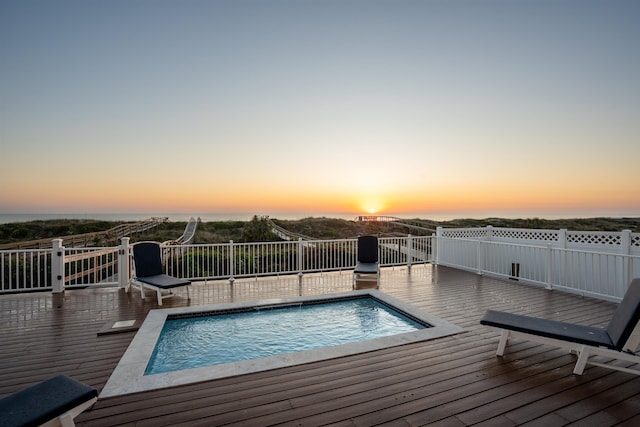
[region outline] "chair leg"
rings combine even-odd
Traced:
[[[162,306],[162,295],[160,289],[157,289],[157,301],[159,306]]]
[[[73,408],[56,418],[50,420],[42,424],[40,427],[75,427],[75,423],[74,419],[80,414],[93,405],[97,400],[95,397]]]
[[[59,417],[60,426],[64,427],[75,427],[75,423],[69,412],[68,412]]]
[[[186,287],[188,300],[190,300],[190,295],[189,286]]]
[[[509,331],[507,330],[502,330],[501,335],[496,354],[496,356],[503,356],[507,343],[509,335]]]
[[[584,347],[586,346],[581,346],[579,353],[578,359],[574,368],[573,373],[577,375],[582,375],[583,373],[589,357],[589,351]]]

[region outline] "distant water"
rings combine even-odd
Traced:
[[[0,224],[41,220],[64,219],[89,219],[111,221],[141,221],[153,217],[168,217],[171,222],[187,222],[191,217],[200,218],[203,222],[218,221],[250,221],[254,215],[267,215],[272,218],[284,220],[297,220],[312,217],[318,218],[322,217],[352,220],[361,215],[369,215],[365,213],[286,213],[147,213],[0,213]],[[404,214],[384,213],[379,215],[391,216],[408,219],[413,219],[417,218],[438,221],[445,221],[464,218],[482,219],[487,218],[537,218],[550,219],[607,217],[614,218],[631,217],[635,218],[640,217],[640,212],[630,211],[594,211],[592,212],[532,212],[528,213],[506,212],[456,212],[444,213]]]

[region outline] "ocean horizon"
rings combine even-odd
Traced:
[[[308,213],[292,212],[267,214],[263,213],[227,213],[137,213],[93,213],[0,213],[0,224],[45,220],[68,219],[86,219],[108,221],[142,221],[154,217],[166,217],[172,222],[186,222],[192,218],[200,218],[202,222],[221,221],[250,221],[255,215],[284,220],[298,220],[311,217],[319,218],[323,217],[350,220],[354,220],[359,216],[375,215],[395,217],[406,219],[420,219],[438,221],[445,221],[457,219],[479,219],[494,218],[517,219],[537,218],[550,220],[559,219],[593,218],[597,217],[618,218],[636,218],[640,217],[638,213],[630,214],[626,212],[601,212],[579,213],[555,212],[535,212],[530,214],[507,212],[468,212],[446,213],[402,213],[398,214],[390,213],[369,214],[365,213]]]

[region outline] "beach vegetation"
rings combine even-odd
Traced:
[[[431,235],[439,225],[448,228],[489,226],[509,228],[538,229],[565,229],[577,231],[616,231],[629,230],[640,233],[640,218],[605,218],[559,219],[551,220],[538,218],[518,219],[498,218],[476,219],[458,219],[446,221],[436,221],[425,219],[410,220],[410,224],[422,226],[418,228],[386,222],[372,222],[320,217],[311,217],[298,220],[283,220],[272,218],[273,223],[293,233],[315,239],[333,239],[354,238],[360,235],[372,234],[382,236]],[[59,219],[0,224],[0,244],[7,244],[44,239],[54,239],[66,236],[105,231],[124,223],[124,221],[106,221]],[[238,242],[236,243],[282,240],[272,232],[267,219],[256,215],[249,221],[216,221],[199,223],[193,243],[197,244]],[[144,232],[130,237],[132,243],[146,240],[162,242],[172,241],[179,238],[185,230],[187,222],[175,222],[169,221]],[[93,245],[118,245],[117,239],[108,240],[104,237],[94,237]]]

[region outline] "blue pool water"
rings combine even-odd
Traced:
[[[266,308],[237,313],[208,315],[175,319],[167,319],[145,372],[147,375],[220,364],[355,342],[415,331],[429,326],[417,322],[372,298],[354,299],[306,305],[298,305],[279,308]]]

